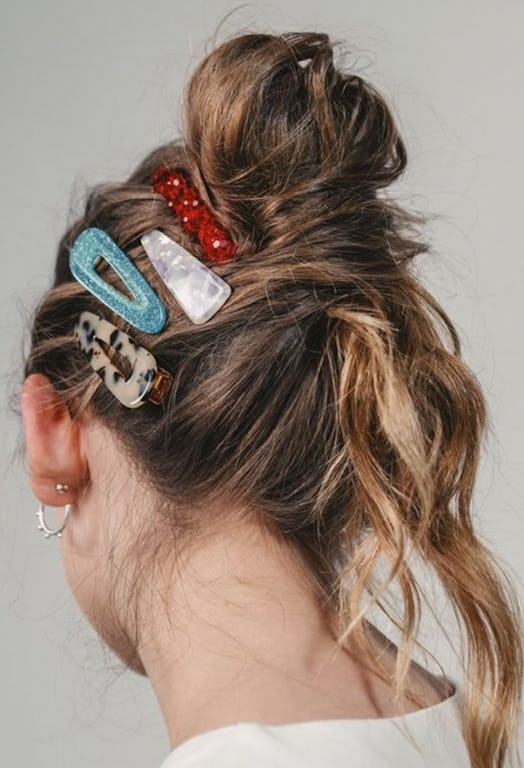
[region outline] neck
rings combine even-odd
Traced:
[[[344,692],[341,688],[341,661],[350,676],[349,656],[336,644],[333,619],[320,604],[300,562],[289,546],[279,542],[254,526],[243,524],[224,530],[183,554],[163,584],[155,583],[155,590],[140,605],[140,642],[138,651],[143,667],[153,686],[167,725],[171,749],[200,732],[241,721],[275,723],[342,715]],[[348,677],[342,686],[347,693]]]

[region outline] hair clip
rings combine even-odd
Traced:
[[[141,242],[150,260],[164,282],[188,317],[196,324],[203,324],[214,315],[232,293],[230,285],[199,259],[158,229],[154,229],[141,236]]]
[[[205,258],[212,263],[224,264],[236,256],[236,247],[231,237],[220,224],[198,192],[197,188],[190,185],[183,173],[172,170],[163,164],[153,173],[153,189],[167,200],[169,206],[180,220],[187,231],[195,235],[201,244]]]
[[[71,271],[76,280],[80,283],[98,299],[128,322],[141,331],[152,334],[159,333],[165,326],[167,319],[166,308],[145,278],[127,256],[104,230],[93,227],[82,231],[76,239],[71,249],[69,263]],[[97,272],[96,267],[103,257],[119,276],[134,297],[133,301],[104,280],[102,276]]]
[[[141,406],[148,400],[158,405],[162,402],[172,386],[173,378],[171,374],[158,367],[155,357],[146,349],[135,342],[131,337],[107,320],[89,311],[84,311],[80,315],[73,331],[80,348],[86,355],[93,370],[97,373],[114,396],[127,408],[136,408]]]

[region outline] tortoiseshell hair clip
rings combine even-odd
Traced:
[[[152,354],[123,331],[104,318],[89,311],[83,311],[74,327],[74,334],[81,349],[85,354],[91,366],[115,397],[127,408],[136,408],[141,406],[147,401],[157,404],[161,404],[171,388],[173,381],[172,375],[159,367],[155,358]]]

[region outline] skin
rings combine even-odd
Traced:
[[[241,721],[281,724],[314,719],[389,717],[421,708],[407,697],[396,707],[390,686],[364,664],[350,644],[336,645],[335,618],[320,607],[302,564],[286,543],[280,543],[256,523],[241,517],[241,510],[206,510],[211,521],[220,518],[220,527],[203,532],[193,544],[174,558],[172,546],[159,549],[154,572],[144,579],[133,610],[125,603],[116,616],[106,609],[115,571],[135,577],[126,547],[131,537],[144,536],[144,522],[156,500],[153,493],[145,490],[107,428],[87,417],[74,421],[48,378],[34,373],[25,380],[21,397],[31,488],[38,501],[61,509],[67,502],[75,505],[59,541],[65,573],[77,603],[102,638],[130,669],[149,678],[166,722],[171,748],[202,732]],[[440,702],[447,695],[434,677],[413,662],[407,682],[428,707]],[[381,646],[392,671],[395,658],[384,642]],[[57,494],[56,482],[68,483],[68,493]],[[51,528],[60,525],[63,519],[58,511]]]

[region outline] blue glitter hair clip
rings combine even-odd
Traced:
[[[159,405],[170,391],[174,379],[170,373],[159,367],[154,356],[123,331],[107,320],[92,312],[84,311],[80,315],[74,327],[73,332],[79,346],[86,356],[91,366],[114,396],[127,408],[136,408],[142,406],[148,400]]]
[[[139,330],[152,334],[160,333],[167,323],[167,313],[163,303],[145,278],[127,256],[104,230],[93,227],[82,231],[76,239],[71,249],[69,262],[71,271],[76,280],[103,303]],[[133,301],[103,279],[95,268],[102,258],[113,268],[133,296]]]

